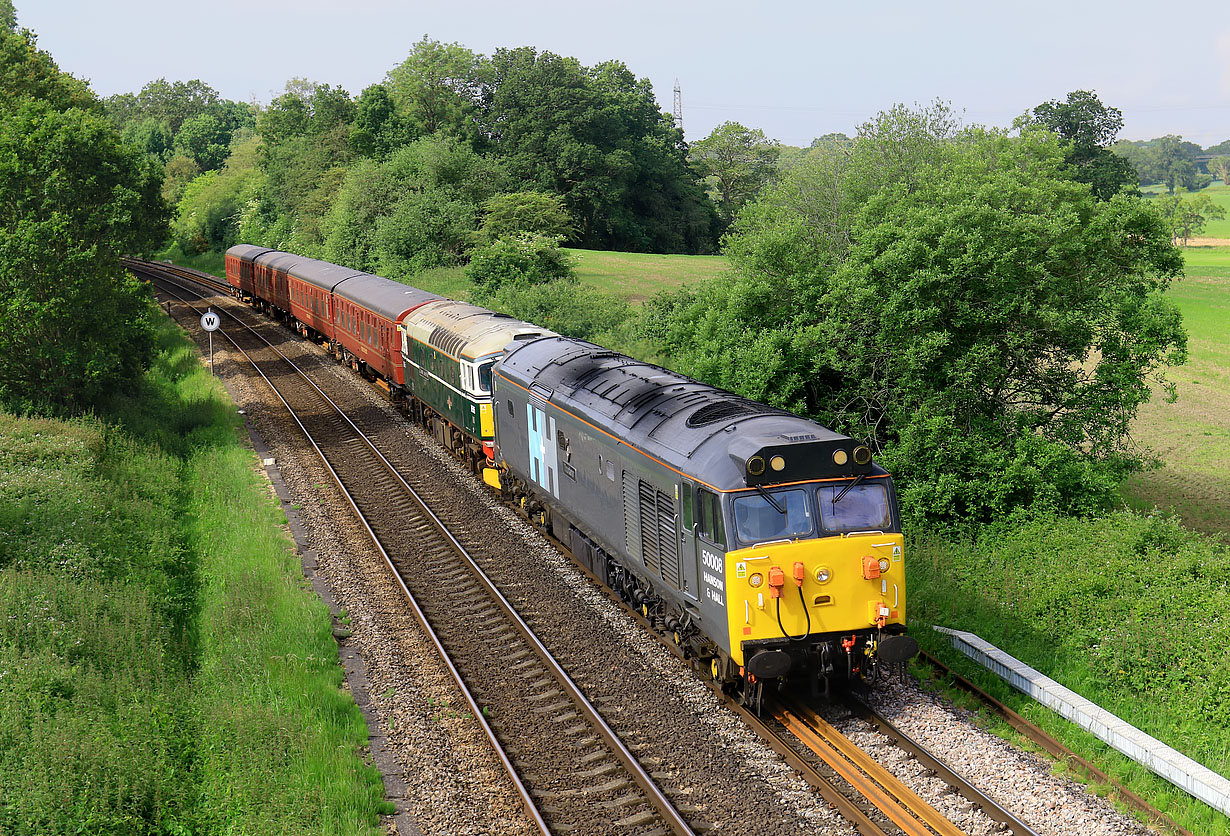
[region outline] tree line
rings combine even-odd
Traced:
[[[150,351],[148,295],[118,268],[119,252],[145,253],[167,240],[167,200],[178,203],[171,232],[185,250],[222,247],[241,238],[398,277],[436,265],[469,262],[475,301],[660,362],[716,385],[805,415],[870,443],[899,478],[905,507],[917,518],[988,519],[1024,511],[1090,512],[1111,503],[1120,477],[1145,463],[1127,438],[1131,418],[1170,365],[1184,361],[1185,338],[1179,315],[1163,293],[1183,264],[1159,201],[1141,198],[1136,170],[1113,150],[1122,115],[1085,90],[1039,105],[1006,130],[964,125],[947,105],[891,109],[862,124],[854,136],[826,134],[804,150],[784,147],[755,130],[729,122],[689,148],[648,87],[616,61],[593,66],[528,48],[498,51],[490,58],[424,38],[386,78],[354,98],[339,87],[296,80],[265,109],[225,101],[203,83],[154,81],[140,92],[99,101],[85,84],[59,71],[29,32],[3,32],[0,91],[0,399],[8,408],[81,410],[138,379]],[[732,271],[652,300],[638,312],[578,290],[557,243],[665,251],[711,249],[721,231]]]

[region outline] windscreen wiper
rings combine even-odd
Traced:
[[[786,515],[786,510],[778,504],[774,497],[761,486],[757,484],[756,489],[769,503],[779,514]]]
[[[849,491],[860,483],[864,478],[866,474],[858,474],[852,482],[847,485],[836,495],[832,501],[833,504],[838,503]]]

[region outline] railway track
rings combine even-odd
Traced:
[[[480,725],[497,754],[535,827],[542,833],[693,834],[689,823],[482,570],[471,551],[476,545],[462,543],[341,408],[265,338],[223,308],[224,327],[218,332],[247,358],[291,412],[397,578],[409,604],[461,690],[470,716]],[[182,298],[180,304],[199,316],[205,307]],[[156,267],[129,265],[132,269],[151,276]]]
[[[547,665],[535,660],[537,643],[529,626],[491,620],[509,603],[479,598],[485,594],[482,570],[500,566],[499,555],[472,554],[468,569],[441,546],[410,556],[395,547],[386,558],[394,570],[415,577],[433,577],[433,584],[419,596],[437,607],[420,613],[425,622],[456,616],[455,627],[440,630],[458,650],[457,675],[472,682],[466,708],[477,718],[486,719],[487,735],[496,744],[511,740],[502,757],[511,776],[521,784],[524,803],[547,833],[553,827],[568,832],[680,832],[650,802],[616,754],[602,749],[602,736],[585,714],[568,703],[565,685]],[[873,777],[864,770],[850,780],[813,751],[832,747],[810,721],[813,712],[797,705],[787,709],[789,726],[777,718],[766,725],[744,711],[744,720],[863,834],[949,834],[962,832],[932,809],[909,798],[912,794],[881,773]],[[438,507],[438,521],[419,516],[412,529],[417,536],[441,525],[459,532],[462,539],[485,527],[470,511]],[[397,461],[380,465],[393,473],[405,488],[385,484],[375,489],[377,507],[383,508],[391,489],[428,492],[434,488],[431,476]],[[1002,831],[1022,835],[1034,832],[991,804],[973,800],[978,793],[958,778],[947,783],[1000,822]],[[542,748],[530,737],[515,741],[522,718],[529,718],[560,746],[550,750]],[[229,286],[212,276],[166,266],[174,275],[229,293]],[[592,802],[603,812],[588,825],[565,816]],[[497,650],[485,654],[475,652],[474,634],[498,636]],[[836,742],[837,758],[853,764],[863,759],[850,743]],[[882,805],[845,797],[853,794],[843,783],[881,799]],[[884,721],[870,717],[890,738],[905,739]],[[404,532],[371,532],[374,539],[407,539]],[[558,783],[559,773],[588,780],[568,786]],[[357,479],[364,480],[378,467],[358,466]],[[516,702],[501,696],[508,689],[520,693]],[[322,438],[333,438],[331,428],[321,422]],[[442,585],[455,590],[448,599],[438,593]],[[133,262],[129,268],[143,273],[151,268]],[[346,445],[330,443],[343,451],[338,457],[347,458]],[[600,698],[605,710],[621,710]],[[708,829],[709,823],[696,821],[696,830]],[[680,797],[680,786],[663,794]],[[698,808],[683,807],[695,819]],[[411,586],[403,580],[408,596],[414,597]],[[503,672],[484,681],[483,673]],[[945,771],[942,765],[930,768],[939,775]],[[365,443],[352,437],[351,448]],[[345,471],[336,471],[335,478],[343,480]],[[626,760],[637,761],[625,748]],[[438,640],[447,653],[448,643]]]

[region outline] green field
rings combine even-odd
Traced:
[[[1223,537],[1230,536],[1230,335],[1230,247],[1213,248],[1189,248],[1185,253],[1187,263],[1186,276],[1172,285],[1169,295],[1180,306],[1189,335],[1189,363],[1168,373],[1177,386],[1178,400],[1170,405],[1156,392],[1154,399],[1143,407],[1132,431],[1136,440],[1157,455],[1164,466],[1160,469],[1129,478],[1123,490],[1131,505],[1145,510],[1155,507],[1176,512],[1188,526]]]
[[[637,305],[659,292],[672,289],[713,276],[730,268],[726,256],[699,256],[614,252],[564,248],[574,258],[577,277],[581,284]],[[462,267],[429,269],[406,280],[411,284],[451,298],[467,298],[471,287]]]
[[[1204,237],[1230,239],[1230,185],[1225,185],[1219,182],[1200,192],[1209,196],[1227,212],[1224,219],[1210,221],[1200,236]]]

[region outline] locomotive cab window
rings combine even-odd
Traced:
[[[717,495],[703,489],[697,488],[695,495],[695,514],[697,533],[711,542],[717,544],[725,544],[726,540],[720,499]]]
[[[813,533],[813,522],[806,491],[798,489],[780,491],[745,494],[734,499],[733,506],[736,530],[739,540],[748,543],[767,542],[772,540],[805,538]]]
[[[488,393],[492,391],[492,374],[494,361],[490,361],[478,367],[478,390],[482,392]]]
[[[886,489],[883,484],[856,484],[852,487],[848,484],[820,487],[817,492],[822,524],[825,530],[834,532],[849,531],[883,531],[891,529],[891,518]]]

